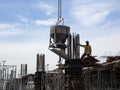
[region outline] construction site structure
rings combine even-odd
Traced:
[[[84,78],[84,83],[86,90],[120,90],[120,58],[118,58],[115,62],[114,60],[111,62],[106,62],[93,67],[84,67],[83,70],[83,74],[82,74]],[[114,56],[116,57],[111,57],[115,59],[115,58],[119,56]],[[110,60],[109,58],[108,60]]]
[[[109,56],[106,62],[102,63],[97,63],[93,64],[93,63],[85,64],[81,62],[79,62],[79,59],[72,59],[65,61],[65,64],[62,64],[58,66],[59,67],[55,69],[50,71],[36,71],[35,74],[27,74],[24,76],[17,77],[17,78],[12,74],[6,72],[6,74],[8,78],[2,78],[3,76],[0,77],[0,90],[120,90],[120,56]],[[10,71],[12,66],[13,70],[12,72],[16,70],[16,65],[14,68],[14,65],[6,65],[5,67],[9,67],[9,68]],[[0,72],[0,75],[3,75],[3,72]],[[82,64],[84,67],[78,66]],[[7,68],[7,69],[3,69],[5,70],[7,71],[9,69]],[[1,65],[2,70],[3,65]],[[3,82],[4,80],[4,84],[3,86]],[[111,59],[112,57],[112,61]],[[12,76],[14,77],[11,77]]]
[[[49,49],[51,51],[59,56],[59,60],[57,64],[58,68],[55,69],[50,71],[45,71],[45,55],[43,54],[39,54],[39,52],[36,56],[36,70],[34,74],[27,74],[27,64],[21,64],[21,72],[20,77],[16,78],[16,66],[13,66],[5,65],[5,63],[3,60],[3,65],[0,65],[0,90],[120,90],[120,56],[111,56],[107,57],[107,59],[105,63],[99,63],[99,60],[92,56],[86,57],[83,59],[80,58],[80,48],[78,45],[80,42],[80,35],[75,33],[71,34],[70,31],[70,27],[66,25],[64,25],[64,20],[61,13],[61,0],[58,0],[58,19],[56,25],[51,26],[50,30],[50,34]],[[12,66],[13,70],[11,70],[11,74],[8,73],[9,68],[11,68]],[[64,60],[64,63],[61,61]],[[12,78],[7,78],[10,77]]]
[[[45,90],[45,55],[43,54],[39,55],[38,53],[37,55],[37,61],[36,66],[37,64],[36,69],[36,71],[34,77],[34,82],[35,88],[34,86],[35,90]]]
[[[15,88],[15,84],[14,80],[16,79],[16,70],[17,66],[15,65],[8,65],[4,64],[6,63],[6,61],[2,61],[2,63],[0,65],[0,90],[10,90],[6,88],[8,87],[7,86],[10,81],[11,84],[9,88],[13,88],[14,89]]]

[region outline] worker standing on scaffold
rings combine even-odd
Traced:
[[[84,52],[82,56],[81,57],[82,60],[86,55],[88,58],[91,54],[92,50],[90,44],[89,46],[89,41],[86,41],[86,45],[77,44],[80,46],[84,48]]]

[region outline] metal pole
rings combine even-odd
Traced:
[[[4,73],[5,69],[5,62],[7,61],[2,61],[3,63],[3,84],[2,89],[5,90],[5,77]]]

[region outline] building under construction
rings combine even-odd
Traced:
[[[0,86],[1,90],[120,90],[120,56],[107,56],[107,60],[103,63],[99,63],[100,60],[97,59],[93,56],[84,57],[82,60],[80,57],[80,46],[77,44],[80,43],[80,39],[79,34],[75,33],[71,35],[69,26],[61,25],[55,25],[50,28],[50,33],[49,50],[58,55],[59,59],[58,68],[55,69],[50,71],[46,70],[45,60],[45,56],[44,54],[40,54],[38,53],[36,57],[36,70],[35,74],[27,74],[27,64],[21,64],[21,71],[20,75],[17,79],[16,76],[16,66],[12,65],[5,65],[5,62],[3,62],[3,66],[1,63],[0,68]],[[60,61],[64,59],[64,64]],[[9,68],[12,68],[10,73]]]
[[[59,65],[57,69],[50,71],[45,71],[44,55],[41,55],[37,54],[37,61],[42,63],[37,64],[35,74],[27,74],[26,71],[27,73],[26,65],[21,65],[21,67],[26,67],[20,71],[24,73],[20,73],[22,74],[17,78],[16,77],[16,66],[14,65],[0,65],[1,69],[0,76],[0,90],[120,90],[120,56],[111,56],[107,57],[107,61],[104,63],[94,63],[84,64],[87,66],[83,66],[80,61],[76,59],[72,59],[64,64]],[[38,58],[40,57],[44,58],[42,59]],[[71,62],[73,63],[70,63]]]
[[[105,56],[107,57],[106,62],[102,63],[98,62],[101,61],[95,58],[97,57],[91,56],[85,57],[81,59],[80,56],[80,46],[78,45],[80,42],[80,35],[76,33],[71,34],[69,26],[64,25],[64,19],[62,18],[61,11],[61,0],[59,0],[58,7],[58,20],[56,24],[56,25],[50,27],[50,33],[49,50],[58,55],[59,59],[58,64],[58,68],[51,70],[52,71],[47,70],[47,66],[45,64],[45,55],[43,54],[39,54],[39,52],[36,56],[36,70],[34,74],[27,74],[27,64],[21,64],[21,71],[20,75],[16,79],[16,66],[14,65],[5,65],[5,61],[4,63],[0,65],[0,90],[120,90],[120,56]],[[61,60],[64,60],[64,63],[61,62]]]
[[[14,65],[6,65],[4,60],[3,62],[4,63],[0,65],[0,90],[120,90],[120,56],[107,56],[106,62],[102,63],[98,62],[101,61],[97,59],[93,56],[85,57],[82,60],[80,57],[80,46],[78,46],[78,43],[80,43],[80,39],[79,34],[75,33],[71,35],[69,26],[61,25],[55,25],[50,28],[50,35],[49,50],[58,55],[59,59],[58,68],[54,69],[55,70],[48,71],[46,66],[45,63],[45,55],[43,54],[39,54],[39,52],[36,56],[36,70],[35,74],[27,74],[27,64],[21,64],[21,71],[20,75],[16,79],[16,66]],[[60,61],[64,59],[64,64]]]

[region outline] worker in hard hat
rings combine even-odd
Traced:
[[[84,52],[82,56],[81,57],[82,60],[85,56],[87,56],[89,57],[91,55],[91,51],[92,51],[90,44],[89,46],[89,41],[86,41],[86,45],[77,44],[80,45],[82,47],[84,47]]]

